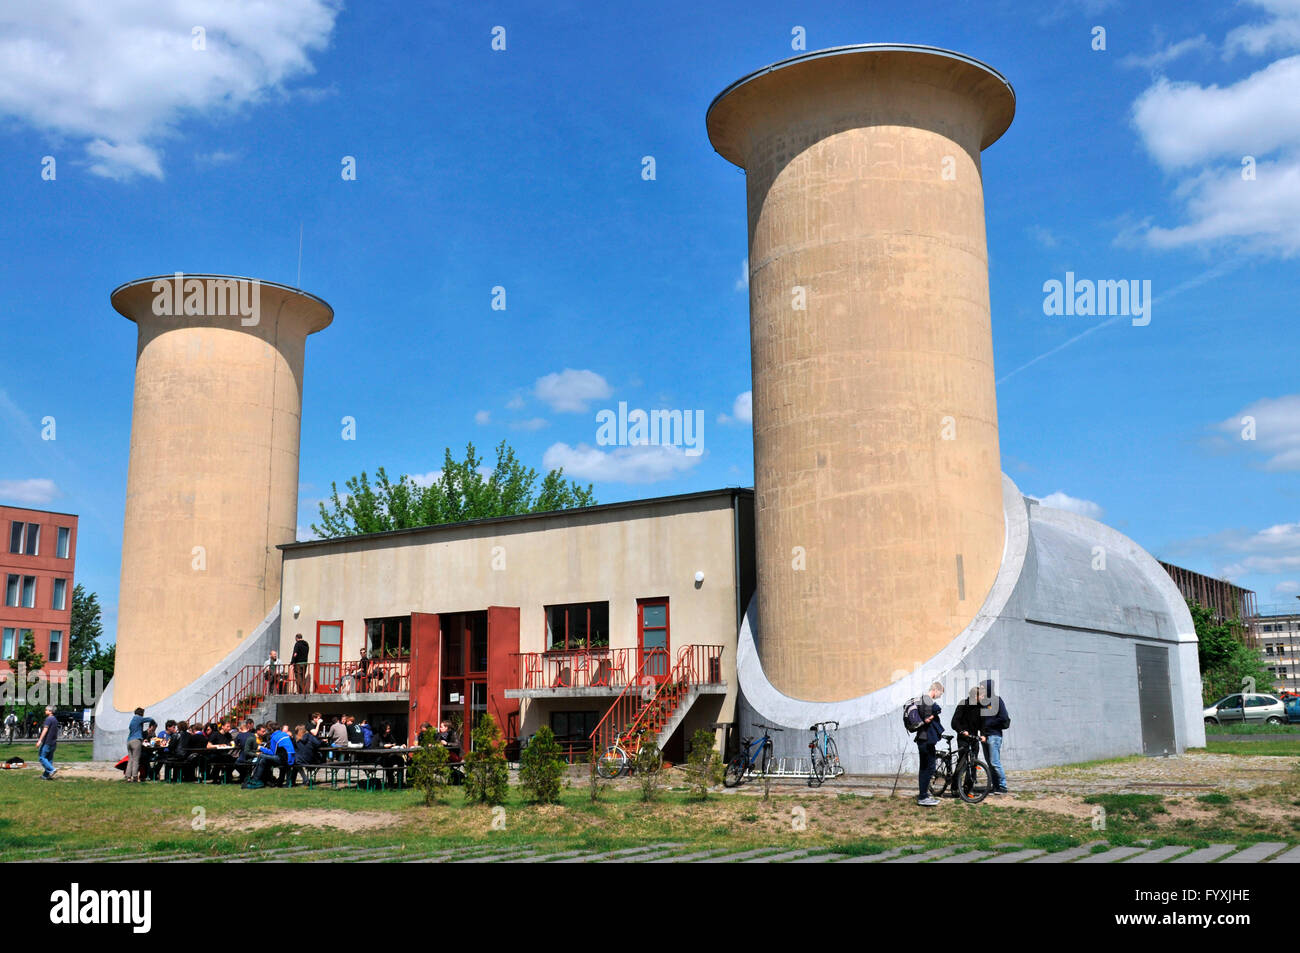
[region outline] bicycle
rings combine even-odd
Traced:
[[[597,761],[596,772],[599,777],[606,780],[617,778],[625,773],[629,775],[635,771],[637,750],[639,746],[619,739],[604,749]],[[657,751],[656,756],[657,767],[662,767],[662,751]]]
[[[764,736],[756,742],[752,737],[742,739],[742,752],[732,759],[726,767],[723,780],[725,787],[736,787],[753,776],[756,764],[760,775],[767,775],[774,758],[773,751],[774,747],[770,732],[775,731],[781,732],[783,729],[756,723],[753,727],[764,729]]]
[[[836,720],[814,724],[809,730],[813,733],[813,737],[808,746],[810,750],[811,772],[808,782],[810,787],[818,787],[824,782],[828,774],[833,779],[844,774],[844,769],[840,762],[836,743],[830,732],[839,729],[839,724]]]
[[[955,735],[943,734],[943,740],[947,742],[947,749],[936,752],[936,769],[930,783],[930,796],[937,798],[943,797],[951,787],[953,797],[958,797],[967,803],[978,803],[984,800],[992,790],[991,774],[986,764],[976,757],[978,741],[973,738],[954,751],[952,744]]]

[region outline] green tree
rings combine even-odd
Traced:
[[[721,758],[715,746],[715,733],[703,727],[696,730],[692,737],[687,758],[686,774],[692,796],[700,800],[707,799],[710,788],[721,782]]]
[[[663,758],[655,733],[646,730],[640,735],[637,748],[633,760],[633,766],[637,775],[642,801],[651,802],[657,800],[663,781]]]
[[[16,672],[20,664],[25,664],[28,673],[42,669],[45,663],[45,657],[36,648],[35,636],[33,630],[22,630],[14,657],[8,663],[10,668]]]
[[[1190,601],[1188,605],[1192,616],[1198,641],[1198,655],[1200,663],[1204,704],[1208,706],[1227,695],[1242,691],[1247,679],[1253,679],[1257,691],[1268,692],[1273,690],[1273,677],[1268,673],[1260,654],[1245,643],[1245,624],[1239,619],[1217,620],[1209,608]]]
[[[89,668],[102,651],[99,642],[103,635],[102,612],[95,593],[88,593],[80,583],[74,587],[72,606],[68,658],[68,669]]]
[[[485,713],[472,733],[472,749],[465,757],[465,774],[464,791],[466,800],[472,803],[502,804],[506,800],[508,789],[508,770],[504,750],[504,741],[496,721],[490,713]]]
[[[330,499],[319,504],[320,523],[312,523],[312,531],[323,539],[471,520],[593,505],[596,501],[590,484],[585,487],[563,478],[563,469],[550,470],[537,487],[538,473],[519,462],[513,450],[504,441],[496,447],[496,466],[485,476],[485,466],[472,443],[467,445],[465,460],[454,460],[450,448],[445,449],[443,466],[436,481],[424,487],[405,474],[392,481],[382,466],[377,470],[374,484],[365,472],[346,480],[344,496],[332,482]]]
[[[565,768],[561,749],[550,727],[543,724],[521,752],[520,781],[527,798],[538,804],[556,803],[559,799],[562,778]]]
[[[424,795],[424,804],[428,806],[441,801],[450,779],[449,753],[446,747],[437,743],[435,730],[429,727],[421,735],[419,740],[420,748],[412,754],[412,766],[410,772],[411,784]]]

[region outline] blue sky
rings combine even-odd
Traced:
[[[334,306],[336,322],[307,345],[299,523],[306,528],[328,486],[364,469],[427,475],[440,466],[443,448],[510,442],[538,470],[562,463],[604,502],[752,483],[744,177],[708,145],[704,111],[719,90],[750,71],[794,54],[793,30],[803,27],[807,50],[863,42],[914,42],[959,50],[997,67],[1016,87],[1019,111],[1009,133],[983,155],[1003,467],[1025,492],[1103,519],[1162,558],[1250,586],[1267,605],[1300,595],[1300,363],[1294,337],[1300,221],[1300,0],[1152,3],[1107,0],[1022,4],[665,3],[609,9],[593,4],[443,4],[310,0],[91,4],[53,0],[0,10],[0,171],[5,183],[0,240],[0,500],[81,514],[78,580],[100,594],[114,630],[135,344],[134,327],[110,309],[109,291],[126,280],[177,270],[245,275],[302,286]],[[618,405],[703,411],[703,453],[596,447],[595,412]],[[1078,278],[1150,280],[1151,323],[1043,314],[1045,281]],[[341,440],[343,416],[356,418],[356,441]],[[56,440],[41,440],[43,417],[56,418]],[[355,181],[340,176],[343,156],[356,157]],[[493,287],[506,288],[506,310],[491,309]],[[505,50],[492,50],[493,27],[505,27]],[[41,178],[44,156],[55,157],[55,180]],[[1242,417],[1255,418],[1254,440],[1242,440]],[[642,178],[643,156],[654,157],[655,179]]]

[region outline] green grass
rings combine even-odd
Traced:
[[[1214,741],[1208,739],[1205,750],[1209,753],[1248,756],[1271,756],[1300,758],[1300,738],[1294,739],[1289,738],[1256,742]]]
[[[1149,821],[1153,814],[1163,814],[1168,813],[1163,797],[1159,795],[1131,794],[1098,794],[1084,797],[1083,802],[1087,804],[1100,805],[1105,809],[1108,824],[1118,819],[1130,817],[1138,821]]]
[[[54,762],[56,767],[61,763],[79,763],[93,760],[93,745],[89,742],[60,742],[56,747]],[[20,741],[12,744],[0,744],[0,761],[6,761],[13,756],[20,756],[30,764],[38,764],[38,756],[34,741]]]
[[[1300,738],[1300,725],[1239,724],[1223,725],[1212,725],[1206,724],[1205,729],[1207,735],[1292,735]]]
[[[1232,800],[1230,796],[1220,793],[1213,793],[1197,796],[1196,799],[1200,803],[1219,806],[1231,804]]]

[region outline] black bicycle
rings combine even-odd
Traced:
[[[742,751],[728,763],[724,773],[724,787],[736,787],[755,775],[755,768],[759,776],[767,774],[774,759],[771,731],[782,731],[783,729],[756,723],[753,727],[763,729],[764,733],[761,739],[746,738],[742,739]]]
[[[936,769],[930,784],[931,797],[941,798],[951,791],[953,797],[958,797],[966,803],[978,803],[984,800],[992,790],[991,774],[987,766],[977,756],[977,740],[963,740],[955,751],[952,743],[955,736],[951,734],[943,734],[943,740],[947,742],[947,748],[936,752]]]

